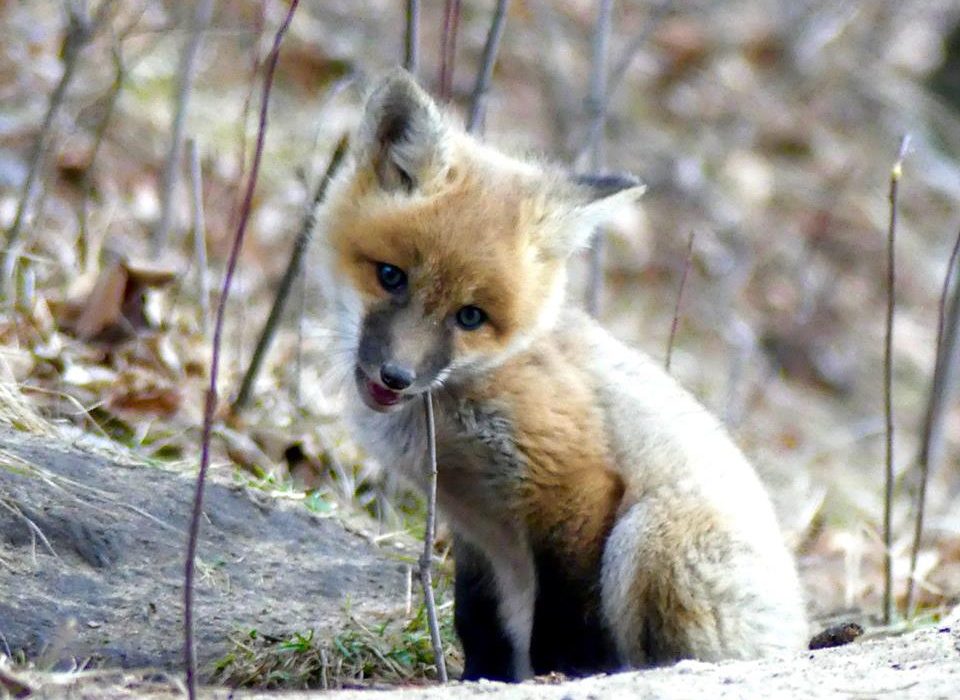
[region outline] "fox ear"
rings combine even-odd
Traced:
[[[575,176],[562,187],[560,198],[561,202],[558,226],[547,241],[548,252],[559,257],[565,257],[588,246],[596,227],[602,224],[623,208],[637,201],[647,188],[636,178],[628,174],[618,174],[598,175],[586,174]]]
[[[630,189],[639,187],[643,189],[642,182],[630,173],[616,173],[602,174],[584,173],[572,175],[572,179],[575,184],[581,187],[587,197],[594,201],[605,198]]]
[[[442,137],[446,128],[442,116],[432,99],[418,86],[410,74],[397,68],[380,81],[369,95],[359,133],[358,144],[362,158],[372,165],[380,185],[384,190],[412,192],[422,185],[430,176],[441,169],[443,161]]]

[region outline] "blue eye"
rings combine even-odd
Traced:
[[[407,277],[405,272],[398,267],[385,263],[377,263],[377,277],[379,282],[383,289],[391,293],[398,293],[404,291],[407,285]]]
[[[462,329],[470,331],[475,330],[485,323],[487,319],[487,315],[483,310],[476,306],[468,305],[459,309],[456,314],[456,322]]]

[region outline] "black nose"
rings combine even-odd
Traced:
[[[380,373],[381,380],[385,386],[392,390],[399,391],[407,388],[414,382],[414,373],[410,370],[392,363],[386,363],[381,366]]]

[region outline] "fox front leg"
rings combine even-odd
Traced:
[[[501,621],[512,644],[514,681],[523,681],[534,676],[531,657],[531,645],[536,599],[536,572],[533,555],[524,541],[516,547],[510,547],[492,554],[491,559],[498,590],[498,607]]]
[[[464,668],[462,681],[483,679],[505,681],[515,680],[513,665],[513,644],[500,618],[498,589],[491,564],[482,552],[459,536],[455,536],[453,549],[455,561],[455,592],[454,625],[464,651]]]
[[[531,644],[536,596],[536,574],[533,556],[525,540],[513,534],[507,538],[496,538],[500,546],[482,548],[461,540],[455,554],[458,558],[457,563],[455,622],[466,656],[465,678],[479,677],[515,681],[521,681],[532,677]]]

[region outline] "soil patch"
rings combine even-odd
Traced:
[[[180,668],[182,658],[182,582],[187,520],[193,497],[194,477],[150,466],[126,465],[55,442],[0,428],[0,591],[0,649],[61,668],[89,660],[94,666]],[[226,652],[230,633],[251,629],[277,635],[312,628],[320,632],[338,627],[348,603],[353,613],[388,609],[404,602],[405,566],[335,519],[314,516],[303,505],[213,480],[206,487],[196,590],[198,659],[206,665]]]

